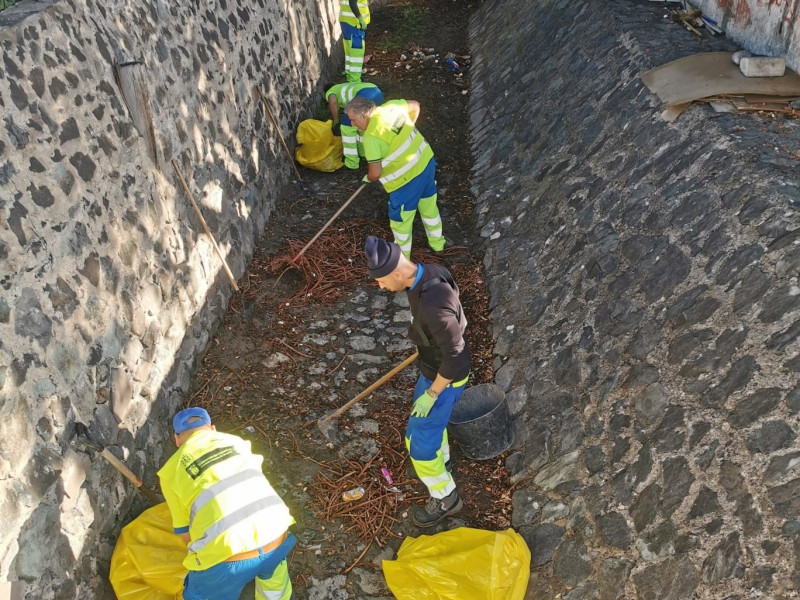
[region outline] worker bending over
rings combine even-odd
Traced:
[[[370,235],[366,240],[365,252],[369,274],[382,289],[407,294],[413,321],[408,331],[409,338],[416,344],[419,354],[417,362],[420,373],[413,391],[413,407],[408,421],[405,438],[411,461],[417,475],[428,489],[430,496],[424,508],[416,507],[412,513],[412,520],[418,527],[429,527],[458,512],[463,504],[449,469],[450,454],[446,428],[454,405],[461,396],[468,379],[471,363],[465,332],[467,324],[459,298],[459,290],[446,268],[435,264],[415,264],[405,257],[398,245]]]
[[[295,537],[286,530],[294,521],[287,507],[268,482],[261,470],[262,457],[251,453],[250,443],[236,436],[217,432],[207,412],[201,408],[186,408],[173,417],[173,439],[178,449],[158,472],[161,487],[172,517],[174,531],[187,543],[187,556],[183,563],[189,571],[184,583],[183,600],[238,600],[244,585],[255,579],[255,599],[260,600],[288,600],[293,596],[286,558],[295,544]]]
[[[367,27],[370,22],[370,16],[368,0],[340,0],[340,24],[342,31],[342,35],[345,59],[345,75],[348,82],[361,82],[365,53],[365,36]]]
[[[418,209],[421,216],[430,248],[436,252],[444,250],[445,242],[437,201],[435,174],[436,162],[431,148],[415,126],[421,108],[417,101],[391,100],[380,106],[365,98],[355,97],[345,108],[350,120],[362,133],[364,152],[368,165],[368,172],[363,181],[380,181],[389,195],[388,206],[390,225],[396,242],[408,259],[411,254],[413,221]]]
[[[362,140],[358,128],[352,124],[344,108],[353,98],[358,97],[369,99],[377,105],[382,105],[384,97],[383,93],[375,84],[363,82],[356,83],[344,83],[330,86],[325,93],[326,98],[334,124],[334,133],[342,137],[344,161],[345,166],[350,169],[359,169],[360,157],[364,155]],[[341,112],[341,122],[339,121]]]

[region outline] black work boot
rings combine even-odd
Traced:
[[[443,499],[429,498],[424,507],[425,508],[416,507],[412,513],[412,522],[419,527],[424,528],[433,526],[441,522],[445,517],[453,515],[460,511],[463,507],[463,503],[456,490],[455,490]]]

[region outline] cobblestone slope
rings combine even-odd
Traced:
[[[537,568],[528,598],[550,598],[566,586],[566,600],[626,597],[644,599],[793,597],[798,583],[800,483],[796,445],[800,396],[800,284],[798,157],[800,126],[763,117],[713,114],[706,106],[693,106],[672,126],[660,120],[661,105],[642,83],[639,75],[654,66],[695,52],[736,49],[728,40],[700,41],[661,19],[662,9],[646,2],[544,1],[535,3],[487,2],[472,21],[473,85],[470,113],[478,223],[487,248],[485,263],[495,325],[497,381],[506,389],[515,415],[516,451],[507,461],[515,482],[514,523],[530,543]]]

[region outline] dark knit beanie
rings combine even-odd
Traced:
[[[387,242],[374,236],[368,236],[365,245],[365,254],[370,277],[375,279],[387,276],[396,269],[402,252],[399,246],[392,242]]]

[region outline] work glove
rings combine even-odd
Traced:
[[[416,399],[413,405],[411,416],[424,418],[428,416],[436,400],[437,399],[428,394],[427,390]]]
[[[364,177],[360,180],[364,183],[370,183],[370,180],[368,179],[368,175],[364,175]]]
[[[366,30],[367,26],[367,24],[363,16],[359,16],[358,19],[359,24],[361,30]]]
[[[340,137],[341,135],[341,123],[337,121],[332,126],[332,132],[334,136]]]

